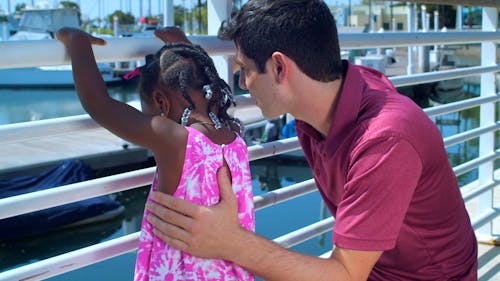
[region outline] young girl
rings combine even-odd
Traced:
[[[91,44],[103,45],[107,42],[76,29],[64,28],[57,32],[57,37],[66,47],[72,62],[76,90],[84,109],[101,125],[120,137],[151,150],[155,157],[157,168],[151,190],[158,190],[203,205],[213,205],[219,202],[219,192],[216,176],[217,170],[224,165],[231,171],[233,189],[239,203],[239,218],[243,228],[254,230],[254,216],[251,181],[246,144],[239,135],[240,129],[238,121],[228,116],[226,111],[233,100],[229,86],[219,77],[211,59],[201,47],[190,44],[183,34],[174,29],[160,31],[156,34],[164,41],[185,41],[176,43],[168,43],[155,54],[146,56],[146,64],[130,75],[140,75],[139,88],[142,112],[126,104],[110,98],[96,64]],[[221,260],[208,260],[194,257],[171,247],[155,236],[146,218],[150,211],[146,210],[144,215],[135,272],[135,280],[255,280],[252,275],[237,265]]]

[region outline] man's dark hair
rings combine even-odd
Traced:
[[[278,51],[283,53],[292,59],[304,73],[313,79],[324,82],[336,80],[342,76],[342,67],[337,30],[334,18],[326,4],[320,0],[250,0],[239,11],[234,11],[229,19],[224,21],[219,29],[218,38],[225,40],[233,40],[241,52],[247,57],[254,60],[261,74],[265,71],[265,63],[271,56],[273,52]]]

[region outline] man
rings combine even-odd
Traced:
[[[333,232],[334,249],[330,258],[326,259],[305,255],[288,250],[239,226],[236,214],[237,205],[230,188],[230,175],[226,169],[219,172],[221,199],[219,204],[210,208],[195,205],[157,193],[152,196],[158,203],[147,206],[156,215],[149,218],[156,228],[156,234],[175,247],[199,257],[226,259],[236,263],[267,280],[477,280],[477,243],[455,176],[447,158],[440,132],[423,111],[410,100],[399,94],[387,78],[377,71],[341,61],[335,22],[327,6],[320,0],[251,0],[220,27],[219,38],[233,40],[237,48],[236,62],[241,66],[240,88],[248,89],[265,116],[271,119],[288,112],[296,118],[297,134],[313,173],[320,193],[336,220]]]

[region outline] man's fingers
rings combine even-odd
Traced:
[[[189,253],[188,251],[189,247],[187,244],[180,240],[175,239],[168,236],[167,236],[163,233],[157,229],[153,229],[153,233],[158,237],[164,241],[171,246],[181,251]]]
[[[167,223],[175,225],[181,228],[186,229],[188,228],[191,222],[190,223],[190,218],[173,210],[166,208],[162,207],[158,204],[154,202],[148,202],[147,205],[147,209],[154,215],[159,218],[161,218]]]
[[[221,200],[226,200],[231,199],[235,197],[232,187],[230,169],[226,166],[222,166],[217,172],[217,176]]]
[[[169,244],[180,250],[185,251],[187,250],[188,246],[189,233],[188,233],[183,229],[174,225],[166,223],[154,215],[151,214],[147,216],[147,221],[154,226],[153,231],[156,235]]]
[[[182,199],[171,196],[164,193],[155,191],[156,192],[151,192],[150,197],[152,200],[178,213],[187,215],[188,217],[192,217],[199,211],[197,211],[200,206],[194,203],[189,202]],[[157,209],[161,211],[165,209],[159,208]],[[160,216],[161,218],[161,213]]]

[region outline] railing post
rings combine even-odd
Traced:
[[[207,0],[208,18],[208,35],[216,35],[223,20],[225,20],[230,16],[232,9],[232,0]],[[233,65],[231,57],[227,56],[212,56],[216,68],[221,78],[225,79],[232,89],[233,87]]]
[[[457,7],[456,18],[456,31],[462,31],[463,22],[462,19],[463,7],[462,5],[458,5]],[[484,27],[484,24],[483,25]]]
[[[163,24],[165,26],[173,26],[174,24],[174,9],[173,0],[164,0],[163,11],[164,15]],[[184,31],[186,31],[185,26],[185,20],[184,23]]]
[[[429,59],[430,53],[430,47],[428,46],[419,46],[418,49],[418,72],[422,73],[427,72],[430,70],[430,63]],[[427,13],[426,5],[422,5],[421,8],[421,18],[422,32],[426,34],[429,30],[429,17]]]
[[[408,32],[414,32],[416,31],[415,27],[416,15],[414,7],[415,7],[415,3],[409,2],[407,4],[407,20],[408,24],[407,28]],[[407,53],[407,75],[410,75],[415,73],[415,68],[413,62],[413,58],[414,54],[412,46],[408,46]]]
[[[489,8],[483,7],[482,16],[482,31],[496,31],[498,23],[498,16],[496,8]],[[496,42],[483,42],[481,45],[481,66],[496,64]],[[496,74],[494,72],[481,74],[481,96],[484,97],[496,94],[495,79]],[[479,149],[479,157],[485,156],[495,151],[494,132],[489,132],[480,136]],[[495,103],[488,103],[480,106],[480,126],[486,126],[495,123]],[[493,191],[491,190],[478,197],[477,215],[484,214],[493,207]],[[479,166],[479,184],[482,185],[492,182],[494,173],[494,161]],[[493,224],[490,222],[478,229],[478,239],[483,242],[492,241]]]

